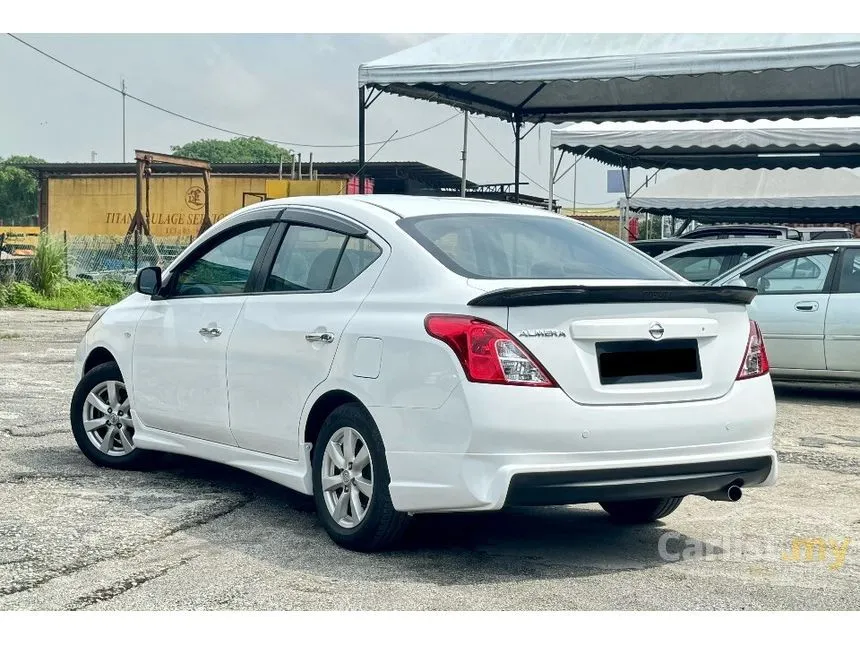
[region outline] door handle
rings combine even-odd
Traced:
[[[795,304],[795,309],[798,311],[809,312],[813,312],[818,310],[819,306],[817,302],[799,302]]]
[[[305,335],[305,339],[309,342],[318,342],[331,343],[334,339],[334,335],[327,332],[321,333],[310,333]]]
[[[206,328],[208,327],[204,327],[199,330],[199,335],[206,337],[219,337],[223,331],[217,327]]]

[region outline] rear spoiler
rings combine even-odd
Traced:
[[[565,286],[519,287],[493,290],[476,297],[467,303],[471,306],[501,306],[506,307],[584,304],[669,302],[674,303],[704,303],[746,305],[750,303],[757,294],[757,289],[734,286],[714,287],[693,285],[667,286],[578,286]]]

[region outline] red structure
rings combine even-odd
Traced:
[[[635,241],[639,239],[639,218],[634,217],[629,220],[628,225],[628,241]]]
[[[360,186],[358,177],[354,175],[348,180],[347,189],[347,194],[358,194],[363,191],[358,190]],[[374,191],[374,179],[365,177],[363,194],[372,194]]]

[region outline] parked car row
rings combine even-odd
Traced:
[[[808,241],[828,239],[853,239],[853,233],[850,229],[842,227],[813,226],[796,228],[781,226],[759,225],[721,225],[717,226],[702,226],[675,237],[650,240],[642,240],[631,242],[635,247],[653,257],[674,249],[706,240],[719,239],[754,238],[762,238],[801,241]]]
[[[765,227],[704,227],[701,237],[657,240],[672,248],[656,255],[655,259],[691,282],[712,286],[745,286],[755,288],[758,294],[748,307],[750,318],[759,324],[766,345],[771,372],[775,378],[793,378],[807,380],[860,380],[860,240],[849,239],[848,230],[822,226],[803,233],[807,240],[819,234],[823,238],[815,241],[800,241],[787,236],[785,227],[774,227],[773,237],[763,237]],[[700,241],[703,236],[721,238]],[[730,232],[727,236],[722,233],[721,228]],[[652,251],[656,245],[644,247]]]

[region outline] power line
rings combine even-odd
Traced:
[[[505,154],[500,151],[470,118],[470,121],[478,133],[491,148],[511,167],[515,167],[515,164],[509,160]],[[548,193],[548,189],[530,177],[520,169],[520,174],[540,189]],[[590,203],[584,202],[576,202],[576,205],[585,206],[609,206],[611,202]],[[554,198],[563,201],[574,203],[570,199],[555,195]]]
[[[151,108],[181,119],[221,132],[244,138],[258,138],[270,143],[301,148],[357,148],[359,144],[316,144],[289,142],[242,133],[205,122],[157,105],[111,85],[65,62],[12,34],[7,32],[7,35],[22,44],[66,68],[108,89]],[[428,127],[393,139],[365,143],[369,146],[378,145],[412,138],[441,126],[457,117],[461,114],[457,111],[454,115]]]

